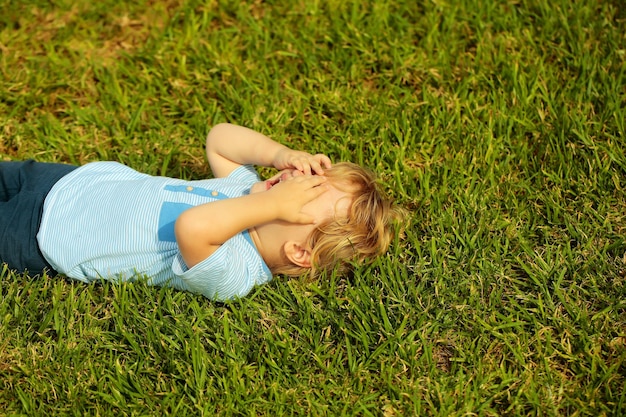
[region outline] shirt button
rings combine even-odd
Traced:
[[[192,191],[193,189],[193,187],[191,186],[189,186],[187,187],[186,188],[187,191]]]
[[[218,192],[218,191],[213,191],[212,190],[211,195],[215,197],[216,195],[217,197],[219,193]]]

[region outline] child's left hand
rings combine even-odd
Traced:
[[[273,165],[276,169],[282,170],[287,169],[295,169],[306,175],[324,175],[324,169],[331,169],[331,161],[329,157],[323,154],[312,155],[307,152],[293,150],[288,148],[284,148],[277,152],[274,158]]]

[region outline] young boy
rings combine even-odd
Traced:
[[[244,296],[256,285],[270,281],[273,273],[298,276],[306,272],[316,275],[320,270],[338,268],[343,272],[353,261],[361,261],[383,253],[390,242],[395,211],[381,195],[371,173],[354,164],[342,163],[332,166],[328,156],[292,150],[253,130],[229,124],[218,124],[208,133],[206,151],[214,179],[191,181],[142,174],[116,162],[95,162],[78,167],[29,161],[0,163],[0,259],[11,268],[35,274],[61,274],[86,282],[101,279],[128,280],[144,275],[151,285],[165,285],[202,294],[218,301]],[[260,181],[252,165],[272,166],[282,171],[268,180]]]

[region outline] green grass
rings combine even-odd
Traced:
[[[405,236],[394,243],[387,256],[347,277],[328,276],[316,283],[278,278],[238,302],[219,304],[195,295],[137,284],[84,284],[61,278],[31,278],[0,270],[0,415],[219,415],[618,416],[626,414],[626,167],[626,15],[621,1],[517,0],[379,0],[222,1],[168,0],[155,2],[0,0],[0,159],[76,162],[114,159],[150,174],[202,179],[210,174],[202,148],[209,127],[225,120],[257,129],[291,146],[365,164],[378,171],[387,191],[411,212]]]

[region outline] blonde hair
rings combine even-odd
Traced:
[[[348,194],[351,200],[347,218],[331,218],[319,225],[308,237],[308,244],[311,249],[311,268],[303,267],[287,262],[285,265],[273,267],[273,273],[291,276],[300,276],[308,272],[314,279],[323,271],[336,271],[341,274],[346,273],[355,262],[365,263],[386,252],[394,234],[394,225],[400,220],[401,211],[395,208],[390,200],[384,197],[376,180],[376,176],[369,170],[353,163],[342,162],[333,165],[331,169],[326,170],[325,174],[332,186]]]

